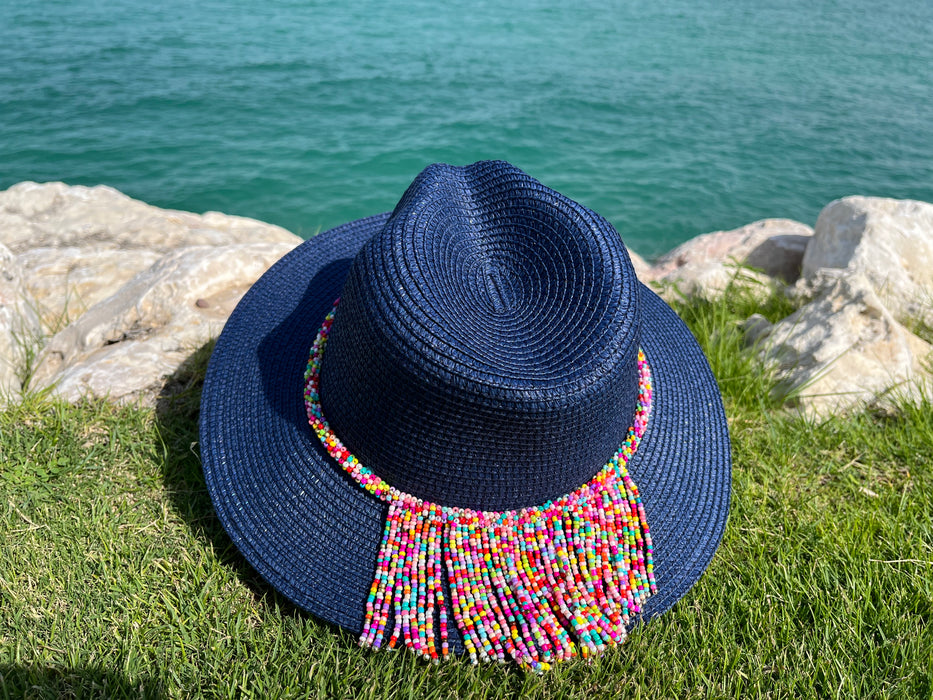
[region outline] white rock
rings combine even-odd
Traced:
[[[680,292],[689,296],[696,295],[710,298],[718,295],[735,279],[767,284],[772,277],[785,282],[794,282],[799,275],[802,258],[813,231],[809,226],[789,219],[766,219],[729,231],[721,231],[701,235],[679,246],[663,256],[648,270],[643,281],[661,282],[663,286],[676,285]],[[739,266],[747,266],[762,270],[763,275],[743,270],[739,276]]]
[[[16,258],[6,246],[0,243],[0,405],[17,394],[21,388],[21,377],[27,369],[30,355],[38,350],[41,339],[41,331],[35,302],[31,299],[25,284],[23,270]]]
[[[56,183],[41,184],[24,181],[0,193],[0,241],[18,256],[22,279],[29,294],[33,311],[38,312],[47,335],[55,334],[96,304],[117,293],[135,276],[153,266],[160,258],[194,246],[238,246],[254,244],[271,246],[277,256],[300,243],[301,239],[279,227],[250,219],[211,212],[203,215],[161,209],[133,199],[110,187],[100,186],[90,188]],[[0,357],[10,364],[9,349],[0,348]],[[238,254],[230,251],[231,261]]]
[[[834,279],[841,274],[859,273],[865,277],[886,306],[900,319],[917,318],[933,325],[933,204],[918,201],[852,196],[832,202],[823,209],[818,218],[813,239],[803,258],[803,284],[813,294],[834,283]]]
[[[814,300],[771,328],[764,344],[766,355],[776,362],[782,389],[798,397],[801,408],[812,415],[825,417],[866,404],[886,404],[894,395],[914,399],[924,387],[929,391],[931,376],[928,370],[933,347],[910,332],[896,320],[874,291],[872,284],[864,275],[852,274],[839,277]]]
[[[236,244],[217,247],[187,247],[163,256],[151,267],[135,276],[115,293],[92,307],[77,320],[55,335],[47,345],[33,379],[33,387],[53,386],[55,394],[72,401],[85,396],[107,397],[114,401],[152,403],[165,381],[192,352],[220,333],[227,318],[243,294],[267,268],[293,247],[292,241],[275,243]]]
[[[97,249],[143,249],[153,252],[167,253],[182,246],[207,245],[222,245],[263,241],[299,244],[300,239],[283,228],[251,219],[212,212],[201,215],[186,212],[161,209],[133,199],[108,186],[84,187],[53,183],[22,182],[0,193],[0,241],[16,254],[35,248],[83,247]]]
[[[114,293],[135,275],[151,266],[161,257],[163,253],[142,249],[120,249],[66,247],[62,248],[33,248],[22,253],[17,257],[25,272],[26,285],[36,304],[45,327],[54,333],[78,317],[90,307]]]

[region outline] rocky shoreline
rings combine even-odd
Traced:
[[[158,209],[105,186],[88,187],[22,182],[0,193],[0,402],[18,397],[26,379],[30,390],[47,390],[71,402],[86,396],[152,404],[185,359],[219,333],[239,299],[261,274],[302,239],[279,227],[249,219],[212,212],[203,215]],[[798,300],[799,310],[775,324],[754,316],[745,323],[746,338],[775,371],[796,407],[820,418],[864,405],[883,404],[895,396],[914,398],[933,387],[933,347],[916,332],[933,329],[933,203],[854,196],[828,203],[813,227],[788,219],[765,219],[734,230],[699,235],[651,263],[631,253],[639,278],[666,296],[715,298],[738,280],[767,294],[777,287]]]

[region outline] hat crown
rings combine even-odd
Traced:
[[[431,165],[413,182],[380,232],[366,243],[351,265],[321,367],[321,401],[325,416],[342,442],[368,467],[397,489],[440,504],[484,510],[504,510],[540,504],[569,492],[588,481],[613,454],[631,424],[637,398],[637,358],[639,327],[639,289],[629,257],[616,230],[604,219],[504,162],[482,162],[464,167]]]

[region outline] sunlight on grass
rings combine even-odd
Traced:
[[[790,302],[776,294],[762,303],[735,293],[727,301],[694,303],[677,308],[702,343],[721,385],[732,432],[734,464],[732,508],[723,543],[705,576],[671,611],[649,625],[636,628],[625,646],[592,663],[574,662],[538,678],[507,666],[472,667],[461,661],[429,665],[404,652],[376,654],[360,650],[351,636],[291,608],[246,565],[218,524],[205,489],[197,453],[197,406],[209,347],[199,351],[172,383],[174,395],[155,411],[115,407],[99,402],[70,406],[36,394],[0,413],[0,533],[0,697],[320,697],[371,698],[826,697],[931,697],[933,685],[933,405],[905,406],[893,414],[862,414],[815,424],[779,408],[772,397],[772,379],[744,346],[738,324],[753,311],[775,320],[790,312]]]

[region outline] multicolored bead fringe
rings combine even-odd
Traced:
[[[625,640],[626,626],[656,588],[653,572],[653,546],[639,492],[625,468],[645,432],[651,409],[651,373],[643,352],[638,351],[639,397],[634,423],[619,450],[591,481],[559,499],[538,506],[503,512],[489,512],[443,506],[400,492],[362,465],[336,437],[322,414],[319,395],[319,368],[336,307],[327,316],[312,347],[305,379],[305,400],[310,424],[331,455],[366,491],[390,505],[369,599],[360,644],[376,648],[402,644],[433,660],[450,655],[448,630],[450,610],[472,662],[513,659],[524,667],[543,671],[553,662],[577,656],[590,657]]]

